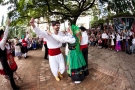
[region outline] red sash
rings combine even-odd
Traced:
[[[4,69],[0,69],[0,73],[1,75],[5,75]]]
[[[48,52],[50,56],[54,56],[60,54],[61,52],[60,48],[56,48],[52,49],[48,49]]]
[[[88,44],[84,45],[82,45],[80,46],[80,50],[85,49],[83,48],[88,48]]]
[[[45,42],[44,40],[44,44],[47,44],[46,40]]]
[[[22,41],[22,45],[25,46],[27,46],[27,42],[23,39]]]

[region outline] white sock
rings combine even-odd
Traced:
[[[27,55],[27,53],[25,53],[24,56],[25,58]]]
[[[74,81],[74,83],[78,84],[82,82],[80,81]]]

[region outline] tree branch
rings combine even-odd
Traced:
[[[93,0],[92,3],[87,4],[84,8],[83,10],[85,11],[92,7],[94,5],[95,1],[96,0]]]
[[[86,3],[86,0],[82,0],[81,3],[82,1],[82,6],[81,4],[80,8],[83,8],[85,3]]]
[[[69,17],[71,17],[71,15],[68,15],[71,13],[67,13],[55,12],[50,9],[50,4],[49,6],[48,0],[45,0],[47,4],[48,8],[48,10],[49,12],[57,15],[61,15]]]
[[[60,4],[61,6],[62,7],[68,11],[68,12],[72,13],[70,9],[64,4],[64,0],[62,3],[58,2],[59,6]]]

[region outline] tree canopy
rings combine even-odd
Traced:
[[[99,0],[103,5],[105,2],[108,3],[108,8],[107,6],[108,11],[112,11],[117,13],[115,14],[124,13],[130,12],[128,13],[132,14],[135,14],[135,0]]]
[[[43,17],[48,17],[52,16],[56,18],[63,20],[61,21],[68,20],[75,25],[76,21],[80,15],[86,15],[87,10],[88,10],[94,6],[96,0],[9,0],[6,2],[1,3],[4,5],[10,3],[11,3],[11,6],[8,8],[10,9],[9,16],[14,22],[14,20],[18,20],[18,23],[20,20],[20,22],[25,20],[26,19],[30,19],[32,17],[36,18]],[[52,19],[50,18],[49,18],[50,20]]]
[[[90,14],[87,12],[92,11],[92,13],[98,13],[96,14],[100,13],[100,10],[97,9],[100,9],[95,6],[97,6],[97,2],[100,2],[103,6],[106,2],[108,4],[107,7],[107,12],[114,12],[117,14],[121,13],[125,13],[129,12],[131,14],[135,14],[135,0],[0,0],[0,4],[4,5],[9,4],[10,4],[9,11],[9,16],[12,20],[13,22],[14,20],[13,25],[20,24],[27,24],[28,26],[28,22],[31,17],[37,18],[44,17],[47,21],[48,22],[53,20],[53,18],[63,21],[65,20],[69,20],[71,23],[75,24],[79,16],[84,15]],[[91,14],[93,15],[95,14]],[[40,23],[39,21],[38,23]]]

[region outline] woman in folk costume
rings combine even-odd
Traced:
[[[17,37],[14,41],[15,52],[15,56],[19,59],[21,59],[22,54],[21,49],[22,46]]]
[[[79,28],[77,26],[73,25],[72,26],[71,28],[73,36],[76,40],[76,42],[74,43],[67,42],[68,44],[68,49],[69,49],[67,57],[67,63],[66,61],[67,65],[67,72],[68,74],[71,78],[74,83],[80,83],[83,79],[84,81],[85,76],[87,76],[89,74],[87,66],[84,58],[82,53],[80,49],[81,36],[81,32]],[[63,38],[61,37],[57,35],[58,36],[51,35],[53,38],[59,41],[61,41],[58,39]],[[66,40],[65,41],[66,43]]]
[[[64,58],[61,52],[60,48],[62,45],[62,43],[69,42],[69,43],[73,43],[75,42],[75,38],[70,37],[72,36],[68,36],[64,37],[63,35],[63,38],[57,38],[61,41],[58,41],[52,37],[52,36],[48,34],[48,32],[44,30],[40,30],[39,28],[35,26],[33,17],[30,21],[30,23],[33,28],[33,29],[37,35],[41,38],[46,38],[48,48],[49,60],[50,67],[53,74],[56,80],[59,81],[63,78],[63,77],[62,73],[63,74],[65,70],[65,65]],[[53,31],[54,32],[52,32],[55,37],[55,35],[57,36],[62,34],[59,32],[60,27],[60,23],[57,21],[56,21],[52,23]]]
[[[11,86],[13,89],[14,90],[19,90],[20,89],[15,83],[13,76],[13,72],[8,63],[7,58],[7,54],[5,46],[8,34],[8,27],[7,25],[5,32],[2,30],[0,30],[0,74],[5,75],[7,75],[9,78]],[[9,21],[8,24],[9,26]]]
[[[103,41],[102,45],[103,43],[102,49],[103,47],[107,48],[107,42],[108,36],[105,30],[102,34],[102,43]]]
[[[116,51],[120,51],[121,49],[121,45],[120,40],[121,42],[121,37],[117,31],[116,34],[116,42],[115,49]]]
[[[11,69],[14,73],[15,78],[17,79],[15,80],[19,80],[20,78],[16,71],[17,69],[17,65],[14,59],[14,57],[11,53],[11,47],[8,41],[7,42],[5,46],[7,51],[7,60],[9,65]]]
[[[111,41],[110,49],[112,49],[110,50],[114,49],[114,45],[115,45],[114,41],[115,37],[111,31],[110,37]]]
[[[68,44],[69,52],[68,51],[67,65],[68,67],[67,72],[71,78],[74,83],[79,83],[85,79],[85,75],[86,77],[89,73],[84,57],[80,49],[81,36],[81,32],[79,28],[77,26],[73,25],[72,24],[71,29],[73,33],[73,35],[76,39],[76,42],[73,44],[68,43],[70,44]]]

